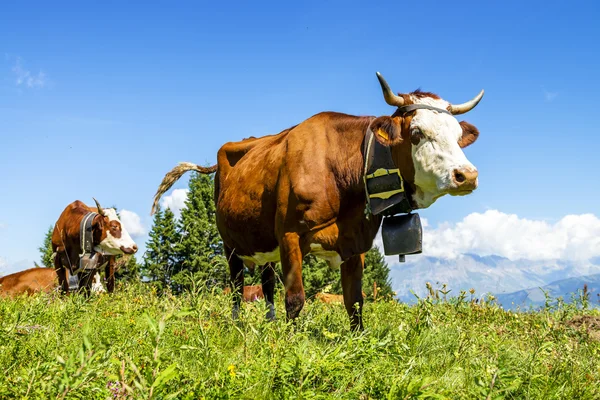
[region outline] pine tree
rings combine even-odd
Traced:
[[[316,257],[314,255],[308,254],[303,261],[303,282],[306,298],[309,299],[313,298],[318,293],[324,291],[329,293],[340,294],[342,293],[340,269],[338,268],[331,268],[327,262]]]
[[[377,298],[392,296],[393,292],[389,276],[390,270],[385,261],[384,257],[377,246],[373,246],[365,255],[365,267],[363,275],[363,290],[367,296],[367,297],[372,299],[373,291],[373,283],[376,282],[377,288]]]
[[[135,282],[141,280],[141,271],[142,267],[137,261],[135,254],[130,256],[124,257],[117,261],[117,265],[122,264],[115,272],[115,279],[121,281]]]
[[[175,292],[181,291],[184,287],[190,286],[192,282],[200,282],[210,287],[224,284],[227,270],[226,263],[223,259],[223,251],[222,242],[216,226],[216,210],[214,202],[214,181],[211,175],[194,173],[190,179],[188,196],[178,224],[181,240],[176,249],[180,262],[172,280],[177,284],[174,288]]]
[[[163,289],[172,284],[171,279],[172,275],[179,267],[179,259],[176,251],[176,247],[180,237],[177,231],[177,226],[173,212],[167,208],[164,212],[159,209],[155,215],[152,229],[149,234],[149,239],[146,245],[147,249],[145,258],[142,269],[142,275],[159,284]]]
[[[38,248],[41,256],[41,261],[42,267],[46,267],[53,268],[54,264],[52,257],[53,252],[52,249],[52,242],[53,226],[50,226],[44,238],[42,246]]]
[[[342,294],[341,277],[339,268],[330,268],[326,261],[321,260],[310,254],[303,259],[303,281],[306,297],[311,298],[319,292],[323,291],[335,294]],[[365,254],[365,263],[362,282],[363,290],[366,295],[368,300],[373,298],[373,283],[376,282],[377,286],[377,297],[387,297],[393,294],[389,276],[390,270],[378,248],[375,246]]]

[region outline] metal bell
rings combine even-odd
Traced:
[[[409,213],[411,214],[398,215],[384,218],[382,226],[382,236],[385,255],[400,255],[400,262],[404,262],[404,255],[418,254],[422,253],[422,227],[420,217],[417,213]]]

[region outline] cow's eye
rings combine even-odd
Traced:
[[[420,128],[414,128],[411,132],[411,143],[414,145],[418,145],[422,138],[423,139],[425,137]]]

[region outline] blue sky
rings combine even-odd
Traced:
[[[227,141],[275,133],[326,109],[360,115],[385,115],[394,112],[384,101],[374,72],[381,71],[395,91],[430,90],[453,102],[465,102],[483,88],[487,93],[478,107],[463,118],[479,127],[482,136],[465,153],[480,171],[480,187],[471,197],[443,198],[422,214],[431,226],[462,221],[468,214],[495,210],[553,224],[568,214],[600,214],[598,105],[600,58],[598,51],[600,6],[592,2],[460,2],[459,6],[451,2],[290,2],[123,2],[100,2],[5,2],[0,5],[0,263],[0,272],[31,267],[45,232],[67,204],[78,198],[89,203],[93,195],[107,206],[112,204],[139,214],[142,226],[149,229],[151,199],[163,175],[181,160],[214,164],[218,147]],[[184,179],[176,187],[186,187]]]

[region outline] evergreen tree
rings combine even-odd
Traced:
[[[372,299],[373,291],[373,283],[376,282],[377,286],[377,298],[391,296],[393,293],[389,276],[390,270],[385,261],[384,257],[377,246],[373,246],[365,255],[365,267],[363,275],[363,290],[367,296],[367,297]]]
[[[163,289],[172,284],[171,279],[172,275],[179,267],[179,259],[176,251],[176,247],[180,237],[177,231],[177,226],[173,212],[167,208],[164,212],[159,209],[155,215],[152,229],[149,234],[149,239],[146,245],[147,248],[142,270],[142,275],[159,284]],[[132,257],[133,261],[129,263],[134,263],[136,259]]]
[[[335,294],[343,294],[341,283],[340,269],[330,268],[327,262],[319,259],[314,256],[309,254],[303,259],[303,281],[306,298],[311,298],[319,292],[324,291]],[[377,297],[385,297],[389,296],[393,293],[389,276],[390,270],[385,261],[384,257],[376,246],[375,246],[365,254],[365,263],[362,282],[363,286],[363,290],[367,296],[367,300],[372,299],[374,286],[372,286],[375,281],[377,285]]]
[[[115,279],[118,280],[132,282],[141,280],[141,271],[142,267],[137,261],[137,260],[134,254],[129,256],[120,258],[116,261],[118,267],[115,272]]]
[[[340,269],[338,268],[331,268],[327,262],[316,257],[314,255],[308,254],[303,261],[303,282],[306,299],[312,299],[318,293],[324,291],[329,293],[340,294],[342,293]]]
[[[181,239],[176,248],[177,254],[181,262],[172,278],[175,284],[174,291],[178,292],[193,282],[200,282],[210,287],[224,284],[226,280],[227,264],[224,260],[222,242],[216,226],[216,210],[213,198],[214,194],[214,180],[212,175],[194,173],[190,179],[188,196],[178,224]]]
[[[44,238],[42,246],[38,248],[41,256],[41,262],[43,267],[47,267],[52,268],[54,267],[54,263],[52,257],[53,252],[52,249],[52,240],[53,226],[50,226]]]

